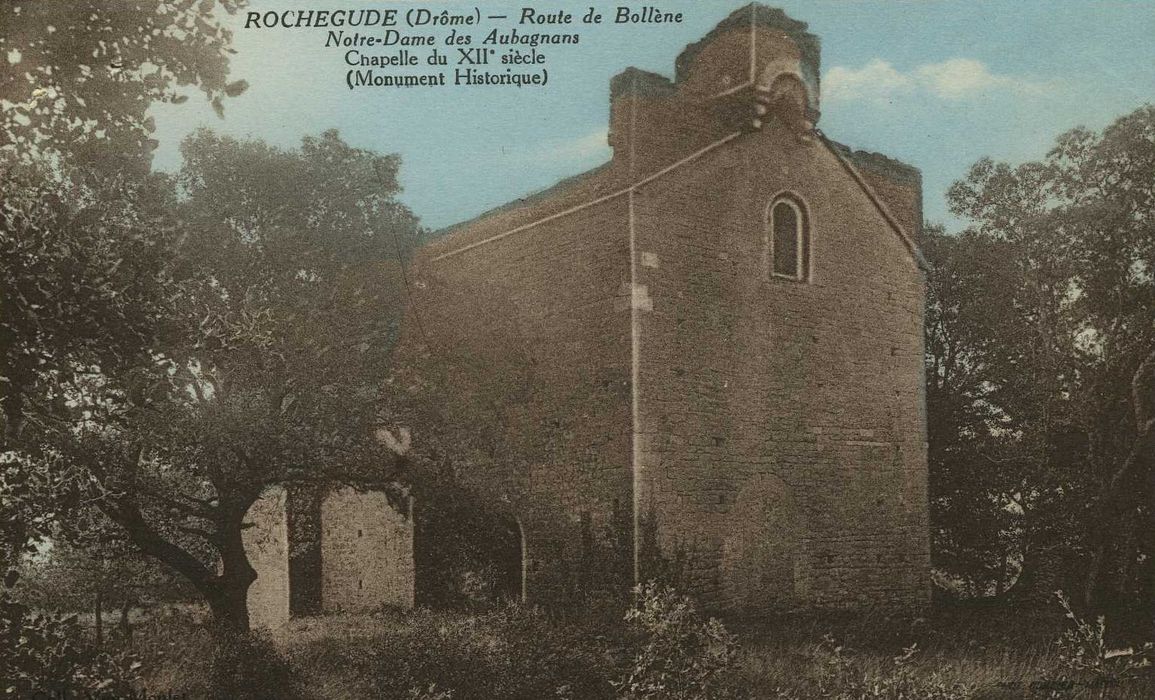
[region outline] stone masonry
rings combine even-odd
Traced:
[[[354,489],[350,485],[319,490],[290,485],[278,485],[268,488],[247,514],[244,541],[250,562],[258,574],[247,595],[252,627],[276,629],[296,615],[324,612],[371,612],[387,606],[412,608],[414,601],[413,535],[412,502],[400,509],[391,504],[383,491]]]
[[[417,255],[414,308],[425,331],[418,341],[453,377],[452,410],[488,431],[496,458],[471,476],[477,489],[513,510],[524,532],[528,597],[547,599],[573,589],[601,555],[637,581],[673,566],[683,585],[715,607],[760,611],[803,606],[848,607],[926,602],[929,590],[923,354],[924,264],[917,245],[921,222],[921,178],[917,170],[880,155],[857,152],[831,141],[814,127],[820,115],[819,40],[779,10],[753,4],[737,11],[677,58],[675,80],[629,68],[610,83],[610,163],[447,230]],[[787,217],[786,200],[800,231],[793,253],[775,243],[773,216]],[[794,276],[775,275],[775,246],[803,261]]]
[[[414,265],[414,305],[423,333],[406,335],[452,383],[446,410],[457,417],[462,443],[490,445],[488,462],[461,477],[516,516],[524,534],[525,588],[530,599],[553,599],[579,588],[592,570],[621,572],[624,584],[665,571],[711,606],[760,612],[801,606],[846,607],[923,604],[930,594],[923,360],[924,264],[918,248],[921,219],[920,172],[883,156],[855,151],[831,141],[815,127],[820,115],[819,41],[804,25],[771,8],[752,4],[737,11],[677,57],[674,80],[630,67],[611,80],[609,141],[614,157],[602,167],[449,229],[419,252]]]

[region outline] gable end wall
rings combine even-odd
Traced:
[[[763,132],[745,136],[696,165],[639,190],[634,201],[638,252],[652,263],[640,268],[639,283],[649,288],[653,310],[642,315],[639,395],[641,424],[642,508],[662,557],[678,563],[685,583],[708,602],[723,607],[853,606],[863,604],[924,602],[930,592],[922,354],[923,278],[914,258],[876,206],[827,150],[771,123]],[[789,191],[805,202],[812,226],[812,281],[806,284],[767,276],[765,209],[775,194]],[[762,599],[748,600],[750,587],[770,588]]]

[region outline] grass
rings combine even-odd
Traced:
[[[823,697],[815,692],[824,676],[831,676],[832,647],[842,647],[839,656],[861,678],[884,679],[902,671],[924,681],[934,678],[936,687],[959,688],[959,697],[986,698],[1155,698],[1155,681],[1149,673],[1117,683],[1104,682],[1090,676],[1071,673],[1061,658],[1056,641],[1069,626],[1061,610],[1013,609],[980,605],[962,605],[934,608],[924,617],[906,619],[875,615],[808,615],[731,626],[743,640],[742,674],[754,698]]]
[[[738,635],[743,650],[732,678],[745,697],[758,698],[1153,698],[1155,683],[1148,668],[1119,681],[1104,681],[1091,674],[1073,672],[1060,656],[1055,640],[1070,626],[1060,610],[1025,610],[973,605],[937,608],[914,620],[881,615],[817,614],[752,621],[729,621],[728,627]],[[294,620],[272,639],[305,697],[332,699],[450,697],[454,700],[483,699],[614,698],[612,682],[628,671],[641,640],[606,610],[562,620],[519,607],[485,613],[412,611],[363,616],[331,616]],[[191,619],[177,625],[174,619],[138,629],[137,647],[151,650],[146,659],[149,692],[177,691],[200,698],[208,668],[207,637]]]
[[[523,607],[478,614],[418,611],[367,616],[336,616],[292,621],[278,636],[291,666],[299,671],[307,696],[321,698],[409,698],[413,691],[431,687],[453,690],[453,700],[504,698],[534,700],[561,696],[579,698],[612,697],[613,672],[627,660],[617,651],[629,645],[620,637],[611,638],[585,624],[564,623]]]

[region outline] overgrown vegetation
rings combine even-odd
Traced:
[[[386,612],[371,616],[335,616],[294,620],[279,636],[284,661],[300,681],[305,697],[398,699],[451,697],[455,700],[503,698],[526,699],[611,697],[613,673],[622,664],[612,656],[623,646],[619,638],[610,639],[605,633],[620,635],[622,630],[598,629],[571,623],[565,625],[537,610],[511,606],[487,612],[474,613],[454,611],[437,612],[421,609],[406,613]],[[196,668],[190,679],[170,662],[153,667],[157,690],[172,689],[182,693],[202,686],[209,670],[204,667]],[[199,643],[206,646],[212,641],[204,637]],[[180,646],[185,638],[183,633],[175,643]]]
[[[637,602],[626,613],[625,620],[640,628],[643,635],[642,644],[625,676],[613,684],[622,700],[691,700],[697,698],[722,698],[738,696],[733,669],[740,653],[737,638],[716,618],[703,619],[691,599],[667,587],[651,582],[636,588]]]
[[[254,683],[268,684],[288,678],[304,698],[393,698],[429,700],[496,698],[623,700],[630,698],[715,698],[949,700],[968,698],[1149,698],[1155,687],[1143,648],[1121,656],[1108,629],[1086,623],[1057,604],[1038,609],[973,604],[943,606],[920,618],[874,614],[803,614],[755,622],[710,620],[695,612],[691,602],[670,590],[650,585],[636,607],[603,601],[578,614],[560,617],[516,605],[486,612],[440,611],[385,612],[372,616],[333,616],[295,620],[276,637],[278,659],[267,656],[250,671]],[[202,697],[213,676],[206,651],[212,639],[199,628],[182,626],[172,619],[139,632],[159,654],[144,658],[150,691],[172,690]]]
[[[827,634],[812,653],[814,667],[813,684],[818,697],[836,698],[840,700],[859,700],[869,698],[918,698],[922,700],[958,700],[973,696],[975,686],[956,680],[947,680],[939,670],[924,671],[915,667],[914,660],[918,652],[917,643],[912,644],[893,657],[891,665],[882,660],[871,667],[863,663],[860,657]],[[797,692],[781,691],[782,698],[800,698]]]
[[[1138,650],[1132,647],[1112,647],[1108,642],[1106,619],[1101,614],[1092,622],[1077,614],[1066,596],[1060,591],[1055,594],[1069,625],[1056,642],[1057,656],[1060,663],[1059,674],[1065,678],[1088,677],[1108,685],[1115,685],[1138,676],[1140,672],[1151,666],[1152,644],[1147,642]]]
[[[80,693],[105,694],[110,697],[127,697],[133,692],[141,664],[132,653],[123,650],[110,651],[93,642],[82,632],[76,616],[36,611],[16,600],[10,593],[16,574],[8,573],[0,591],[0,693],[9,698],[46,697],[69,697]]]

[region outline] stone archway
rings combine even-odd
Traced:
[[[722,544],[721,580],[723,594],[730,608],[750,612],[767,612],[791,608],[802,602],[806,596],[805,537],[806,528],[804,515],[796,503],[788,486],[780,478],[760,473],[751,478],[740,491],[728,516],[728,526]]]
[[[523,600],[525,591],[526,531],[507,503],[492,500],[474,491],[455,486],[444,485],[425,501],[426,507],[418,514],[415,540],[416,590],[419,604],[436,608],[485,607]]]

